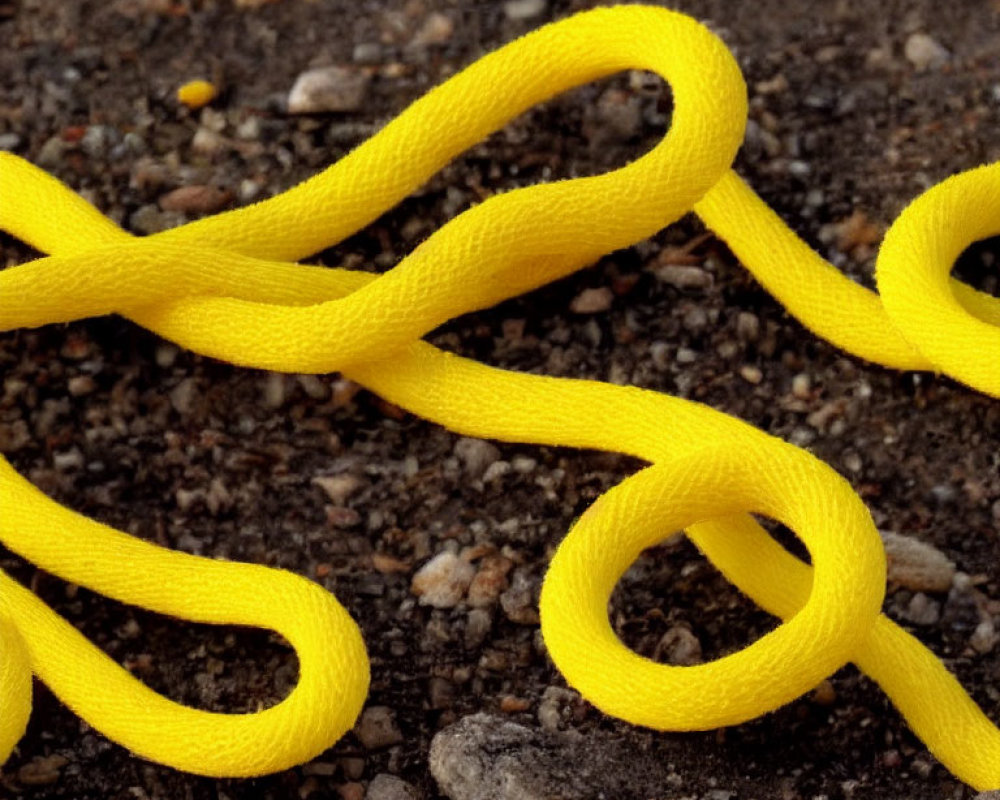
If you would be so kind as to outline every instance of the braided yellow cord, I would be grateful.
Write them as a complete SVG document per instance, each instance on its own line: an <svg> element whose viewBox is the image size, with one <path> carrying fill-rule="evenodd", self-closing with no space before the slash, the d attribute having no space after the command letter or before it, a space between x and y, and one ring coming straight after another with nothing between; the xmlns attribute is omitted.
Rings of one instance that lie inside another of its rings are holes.
<svg viewBox="0 0 1000 800"><path fill-rule="evenodd" d="M560 545L541 599L542 629L552 658L571 684L608 714L659 729L703 729L752 719L796 698L850 660L879 682L933 753L958 777L980 789L1000 788L1000 734L930 651L879 613L884 594L885 554L866 509L844 480L813 456L708 407L637 388L504 372L437 350L419 338L445 320L546 283L655 232L694 208L774 295L815 333L868 360L900 368L939 370L989 394L1000 395L996 362L1000 303L948 279L952 259L970 241L999 231L1000 171L990 166L945 181L907 209L888 234L877 264L881 297L854 284L810 251L729 168L743 135L746 91L736 63L722 42L695 21L676 12L637 6L591 11L541 29L482 59L418 101L369 141L318 176L271 200L140 240L125 233L58 182L15 156L0 154L0 226L51 256L0 272L0 330L117 312L186 347L236 364L297 372L341 372L409 411L467 435L618 451L651 463L594 503ZM103 655L17 582L0 574L0 759L15 745L27 720L32 671L91 725L145 757L206 775L254 775L287 767L320 753L352 725L367 691L368 665L358 630L341 606L319 587L289 573L168 552L86 519L51 502L0 459L0 542L46 570L120 600L195 621L268 627L283 634L299 654L301 678L288 699L259 714L225 715L187 709L154 694ZM676 100L671 130L657 147L630 165L605 175L526 188L492 198L451 221L383 277L289 263L333 244L379 216L454 156L532 105L573 86L628 68L653 70L670 83ZM710 664L681 668L656 664L625 649L608 624L606 599L637 553L680 527L741 590L786 622L746 649ZM746 512L764 513L793 527L811 552L811 568L782 549Z"/></svg>

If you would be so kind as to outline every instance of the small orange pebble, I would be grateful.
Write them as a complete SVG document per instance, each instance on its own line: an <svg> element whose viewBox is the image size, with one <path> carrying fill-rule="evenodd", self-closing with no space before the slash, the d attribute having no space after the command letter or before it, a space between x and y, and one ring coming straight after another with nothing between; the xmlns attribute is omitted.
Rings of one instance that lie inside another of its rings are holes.
<svg viewBox="0 0 1000 800"><path fill-rule="evenodd" d="M517 713L525 711L531 706L530 701L509 695L505 695L500 702L500 710L505 713Z"/></svg>
<svg viewBox="0 0 1000 800"><path fill-rule="evenodd" d="M187 82L177 90L177 100L184 105L191 109L198 109L210 103L218 94L218 87L211 82L199 79Z"/></svg>

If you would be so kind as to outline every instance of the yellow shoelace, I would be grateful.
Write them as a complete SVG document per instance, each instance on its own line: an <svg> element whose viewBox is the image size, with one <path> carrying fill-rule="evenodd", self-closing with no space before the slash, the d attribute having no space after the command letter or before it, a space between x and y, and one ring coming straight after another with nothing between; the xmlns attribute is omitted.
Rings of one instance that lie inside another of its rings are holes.
<svg viewBox="0 0 1000 800"><path fill-rule="evenodd" d="M508 372L442 352L420 338L451 317L540 286L657 232L693 208L790 312L817 334L870 361L904 369L933 369L995 396L1000 395L1000 302L948 278L952 263L967 243L1000 231L1000 167L983 167L945 181L911 204L888 233L878 259L878 295L851 282L804 245L729 168L744 134L746 91L739 69L723 43L693 19L664 9L636 6L594 10L545 27L483 58L409 107L377 135L321 174L270 200L143 239L134 239L57 181L17 157L0 153L0 227L51 256L0 272L0 331L117 312L186 348L237 364L291 372L341 372L395 404L466 436L617 451L651 463L597 500L563 540L547 575L541 598L542 631L552 659L571 685L606 713L659 730L706 729L752 719L797 698L852 660L881 685L931 751L958 777L979 789L1000 788L1000 733L931 652L880 613L885 584L884 551L868 512L846 481L814 456L708 407L637 388ZM358 628L335 599L314 583L282 571L179 554L130 537L56 505L0 459L0 542L45 570L118 600L194 621L267 627L281 633L298 652L301 679L285 701L258 714L228 715L188 709L152 692L92 645L23 586L0 572L0 759L6 758L25 729L33 672L90 725L142 756L197 774L244 777L287 768L321 753L352 726L368 690L368 663ZM567 89L625 69L651 70L671 84L675 101L671 128L661 143L637 161L605 175L519 189L491 198L448 223L384 276L294 264L365 226L428 179L442 165L526 109ZM681 527L732 583L785 622L746 649L710 663L685 668L658 664L633 654L615 637L607 617L608 594L638 553ZM792 527L809 549L812 567L786 552L747 512L763 513Z"/></svg>

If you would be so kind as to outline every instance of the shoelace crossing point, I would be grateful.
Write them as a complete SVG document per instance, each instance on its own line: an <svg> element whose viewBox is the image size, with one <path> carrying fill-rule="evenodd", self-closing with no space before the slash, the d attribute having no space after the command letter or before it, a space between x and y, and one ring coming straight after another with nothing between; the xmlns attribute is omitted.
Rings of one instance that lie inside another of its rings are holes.
<svg viewBox="0 0 1000 800"><path fill-rule="evenodd" d="M730 168L746 121L746 89L736 62L723 43L694 19L660 8L630 6L589 11L540 29L481 59L410 106L383 130L321 174L272 199L142 239L131 237L59 182L20 158L0 152L0 227L50 256L0 272L0 331L117 313L190 350L244 366L308 374L338 371L401 407L463 435L627 453L650 463L597 500L564 538L547 573L539 606L547 651L569 683L601 710L631 722L663 730L708 729L756 718L808 692L849 661L879 683L933 754L960 779L981 790L1000 788L1000 733L931 651L880 613L885 587L885 552L867 510L846 481L812 455L706 406L638 388L508 372L439 351L420 338L443 322L555 280L654 233L693 209L774 296L811 331L861 358L893 368L939 371L991 396L1000 396L1000 301L949 278L953 262L968 243L1000 232L1000 165L955 175L915 200L886 234L877 262L878 295L855 284L809 249ZM0 571L0 759L6 759L24 731L30 710L32 673L93 727L141 756L190 772L213 776L253 776L287 768L318 755L352 727L366 696L370 672L361 633L342 606L320 586L285 571L178 554L121 533L55 504L0 459L0 543L44 570L123 602L203 623L249 625L276 630L297 650L299 683L280 704L255 714L218 714L184 707L149 690L23 587ZM670 84L674 100L671 128L654 150L607 174L519 189L490 198L442 227L384 276L294 264L365 226L426 181L441 166L528 108L572 87L627 69L651 70ZM707 664L678 668L643 659L620 643L607 620L607 601L616 582L641 551L681 528L734 585L785 622L743 650ZM811 566L788 554L750 515L763 514L789 525L809 549Z"/></svg>

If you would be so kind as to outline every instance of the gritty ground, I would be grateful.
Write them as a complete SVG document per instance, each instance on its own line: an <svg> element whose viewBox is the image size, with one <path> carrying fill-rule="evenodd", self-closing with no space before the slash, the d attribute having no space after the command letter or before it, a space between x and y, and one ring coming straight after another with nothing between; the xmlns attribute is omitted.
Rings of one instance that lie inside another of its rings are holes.
<svg viewBox="0 0 1000 800"><path fill-rule="evenodd" d="M641 771L635 764L667 764L671 779L636 800L683 798L973 798L928 754L878 688L849 666L818 691L765 718L723 731L660 735L606 718L570 694L543 652L534 609L545 566L570 523L592 500L638 466L622 456L517 445L477 446L394 408L338 378L270 375L199 358L115 317L0 335L0 449L22 473L59 502L124 530L183 551L281 566L319 581L338 596L361 625L372 658L370 706L388 709L389 726L349 735L312 764L254 781L204 780L134 758L71 714L39 684L29 732L0 775L0 795L15 798L363 798L389 798L385 775L397 775L427 800L442 796L428 767L434 733L478 711L534 729L575 731L582 755L612 743L618 759L580 757L575 770ZM281 191L337 159L419 95L487 51L544 22L593 5L589 2L277 2L8 0L0 3L0 145L46 167L131 231L145 233ZM996 401L933 375L896 373L860 362L807 333L695 221L687 220L566 280L445 326L429 338L441 347L502 367L628 383L696 399L809 449L850 479L880 527L936 545L964 574L952 589L934 593L890 586L885 609L938 653L993 719L1000 719L995 624L1000 613L1000 477L995 443L1000 417ZM941 178L1000 156L999 12L994 2L679 0L675 6L710 23L735 51L749 82L752 120L737 169L819 252L868 285L879 236L908 200ZM319 260L368 269L387 269L446 220L491 193L545 180L592 174L623 164L655 143L669 122L669 100L659 83L633 74L590 85L530 112L445 169L418 193ZM295 656L263 632L198 627L119 605L47 575L0 549L0 566L25 582L116 660L171 698L208 709L240 711L278 700L296 680ZM677 540L642 557L616 591L611 618L627 643L646 655L685 663L719 656L749 643L776 624L723 581L689 544ZM494 577L483 608L421 606L410 587L416 569L443 551L462 552ZM325 65L344 65L358 95L340 112L293 116L285 103L297 74ZM187 113L172 98L177 85L200 75L220 81L224 93L204 112ZM959 269L980 287L997 290L990 243L972 250ZM696 270L685 289L657 278L653 267L680 261ZM1 235L2 267L37 255ZM216 189L171 196L182 185Z"/></svg>

